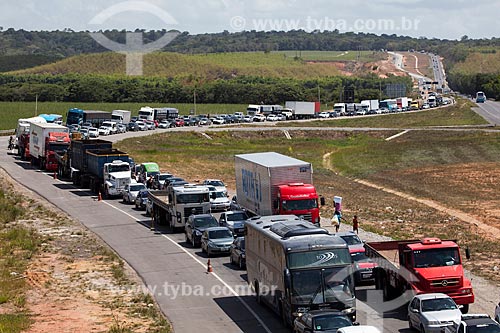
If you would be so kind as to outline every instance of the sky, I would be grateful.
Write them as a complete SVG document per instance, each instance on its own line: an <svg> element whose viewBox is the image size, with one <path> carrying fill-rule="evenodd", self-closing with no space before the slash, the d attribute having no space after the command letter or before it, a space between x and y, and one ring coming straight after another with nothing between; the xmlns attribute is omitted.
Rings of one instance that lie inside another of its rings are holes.
<svg viewBox="0 0 500 333"><path fill-rule="evenodd" d="M500 37L500 23L497 18L500 11L500 0L307 0L255 0L251 1L235 0L135 0L129 1L109 0L0 0L0 25L4 30L9 28L31 30L56 30L71 29L75 31L117 29L133 30L138 29L159 29L187 31L191 34L211 33L224 31L235 32L246 30L282 31L302 29L308 32L330 30L362 32L381 34L392 34L419 37L450 39L459 39L466 34L470 38L483 38Z"/></svg>

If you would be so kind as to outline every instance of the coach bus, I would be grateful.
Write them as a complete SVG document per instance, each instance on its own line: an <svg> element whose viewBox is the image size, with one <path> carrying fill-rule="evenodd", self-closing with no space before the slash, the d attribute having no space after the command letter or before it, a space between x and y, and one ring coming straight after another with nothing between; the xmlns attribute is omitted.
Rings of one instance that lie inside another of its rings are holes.
<svg viewBox="0 0 500 333"><path fill-rule="evenodd" d="M246 259L248 282L255 293L258 303L265 303L281 316L286 325L292 325L294 318L309 310L318 309L336 309L344 313L354 320L356 315L354 287L352 275L352 262L347 245L340 237L329 234L327 230L316 227L312 224L293 215L274 215L254 218L247 220L245 227Z"/></svg>

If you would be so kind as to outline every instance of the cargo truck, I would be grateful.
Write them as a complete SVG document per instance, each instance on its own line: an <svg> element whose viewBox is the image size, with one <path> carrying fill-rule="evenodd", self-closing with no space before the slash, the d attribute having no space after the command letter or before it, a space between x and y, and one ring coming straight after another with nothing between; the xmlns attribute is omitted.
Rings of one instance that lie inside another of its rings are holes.
<svg viewBox="0 0 500 333"><path fill-rule="evenodd" d="M131 183L130 160L129 155L116 149L108 148L112 143L102 140L82 140L80 141L75 141L71 148L71 176L74 185L78 185L86 188L90 188L94 193L102 192L105 197L116 196L120 196L125 186Z"/></svg>
<svg viewBox="0 0 500 333"><path fill-rule="evenodd" d="M123 110L113 110L111 114L111 120L117 123L128 124L131 120L131 111Z"/></svg>
<svg viewBox="0 0 500 333"><path fill-rule="evenodd" d="M365 243L366 255L374 260L378 265L374 270L376 288L383 290L384 299L390 299L409 292L413 294L434 293L446 293L461 307L462 312L467 313L470 304L474 302L474 295L470 279L465 278L459 247L455 241L436 238L425 238L421 240L370 242Z"/></svg>
<svg viewBox="0 0 500 333"><path fill-rule="evenodd" d="M379 112L379 101L375 99L371 99L373 100L362 100L361 103L362 107L365 109L367 115L368 114L375 114Z"/></svg>
<svg viewBox="0 0 500 333"><path fill-rule="evenodd" d="M18 150L18 155L22 157L29 157L29 153L26 156L25 153L27 150L29 152L29 135L30 127L31 123L47 123L44 117L36 116L35 117L18 119L18 123L15 132L15 139L14 148ZM21 138L20 137L26 134L23 139L25 141L21 142Z"/></svg>
<svg viewBox="0 0 500 333"><path fill-rule="evenodd" d="M67 117L67 126L73 125L77 125L81 126L84 123L91 123L93 127L98 128L102 125L103 122L111 120L111 113L104 111L84 110L76 108L71 108L73 109L68 110Z"/></svg>
<svg viewBox="0 0 500 333"><path fill-rule="evenodd" d="M69 129L66 127L61 125L48 123L32 123L30 126L29 147L29 151L31 158L32 165L38 165L41 169L45 169L51 171L57 171L57 165L56 152L63 152L67 150L70 144Z"/></svg>
<svg viewBox="0 0 500 333"><path fill-rule="evenodd" d="M169 107L159 108L153 108L146 106L141 108L138 113L139 120L160 121L166 119L174 119L178 118L179 114L178 109Z"/></svg>
<svg viewBox="0 0 500 333"><path fill-rule="evenodd" d="M292 109L292 119L309 119L314 117L321 112L320 107L320 102L313 102L291 101L286 101L285 106L286 109Z"/></svg>
<svg viewBox="0 0 500 333"><path fill-rule="evenodd" d="M334 106L334 111L337 115L338 116L345 116L347 114L346 107L346 103L335 103Z"/></svg>
<svg viewBox="0 0 500 333"><path fill-rule="evenodd" d="M77 184L77 179L72 178L72 169L76 170L76 173L87 169L86 151L92 149L112 149L112 142L98 139L85 140L77 139L72 139L71 143L68 149L65 153L57 153L56 158L58 162L58 177L63 178L72 179L76 186Z"/></svg>
<svg viewBox="0 0 500 333"><path fill-rule="evenodd" d="M312 184L313 169L311 164L297 159L273 152L266 152L262 153L235 155L236 190L236 196L234 200L237 205L253 214L262 216L271 215L296 215L319 226L319 212L318 195L315 188Z"/></svg>
<svg viewBox="0 0 500 333"><path fill-rule="evenodd" d="M149 191L148 196L152 205L152 215L154 222L158 225L163 225L168 224L172 231L180 230L184 230L186 222L190 215L205 214L210 212L211 205L208 187L190 184L179 186L170 186L165 190Z"/></svg>

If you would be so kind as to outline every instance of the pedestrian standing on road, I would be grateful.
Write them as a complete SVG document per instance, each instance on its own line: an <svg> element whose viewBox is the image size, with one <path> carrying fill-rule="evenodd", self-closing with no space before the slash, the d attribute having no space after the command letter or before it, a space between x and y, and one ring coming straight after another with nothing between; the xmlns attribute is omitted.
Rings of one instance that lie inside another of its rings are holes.
<svg viewBox="0 0 500 333"><path fill-rule="evenodd" d="M152 189L153 185L153 178L154 177L150 176L147 181L146 183L146 187L149 189Z"/></svg>
<svg viewBox="0 0 500 333"><path fill-rule="evenodd" d="M352 223L353 227L353 232L356 232L357 235L359 233L358 229L359 227L359 223L357 215L354 215Z"/></svg>

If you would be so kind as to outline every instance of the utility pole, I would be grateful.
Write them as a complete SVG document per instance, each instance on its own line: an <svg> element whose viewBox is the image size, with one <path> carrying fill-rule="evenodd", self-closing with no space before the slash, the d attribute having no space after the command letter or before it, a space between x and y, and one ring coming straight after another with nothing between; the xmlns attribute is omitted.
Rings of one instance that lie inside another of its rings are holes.
<svg viewBox="0 0 500 333"><path fill-rule="evenodd" d="M38 112L37 104L38 98L38 94L36 94L35 97L35 115L33 116L37 116Z"/></svg>
<svg viewBox="0 0 500 333"><path fill-rule="evenodd" d="M318 85L318 100L321 105L321 93L319 83Z"/></svg>
<svg viewBox="0 0 500 333"><path fill-rule="evenodd" d="M194 115L195 115L197 114L196 109L196 85L194 88L194 97L193 95L194 101Z"/></svg>

